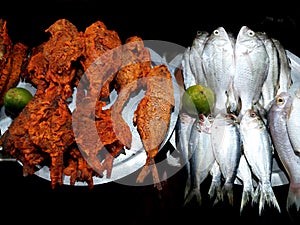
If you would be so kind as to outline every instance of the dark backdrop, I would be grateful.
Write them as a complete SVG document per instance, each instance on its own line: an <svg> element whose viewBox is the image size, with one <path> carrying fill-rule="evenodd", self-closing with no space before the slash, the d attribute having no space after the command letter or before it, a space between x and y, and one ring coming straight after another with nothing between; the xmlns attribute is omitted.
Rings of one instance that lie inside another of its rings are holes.
<svg viewBox="0 0 300 225"><path fill-rule="evenodd" d="M31 224L54 223L61 224L65 223L70 224L75 222L103 224L177 224L181 221L185 224L214 224L220 221L226 224L261 224L278 222L293 223L299 223L300 212L288 214L285 207L288 185L273 187L281 208L281 214L267 204L262 215L258 216L258 206L247 205L242 214L239 213L241 190L239 184L235 188L235 204L231 206L225 203L213 206L206 194L210 183L209 179L202 185L203 203L200 207L193 202L187 206L183 206L183 192L186 173L184 168L168 179L161 194L152 186L136 187L123 185L113 182L105 184L97 185L91 190L86 187L71 187L67 185L52 190L49 182L36 176L23 177L22 168L17 162L0 162L0 215L8 221ZM242 25L246 25L255 30L265 31L271 36L280 40L284 47L295 54L300 56L299 38L300 20L294 16L280 16L238 15L232 14L218 15L203 8L197 6L180 4L166 7L148 2L135 4L111 2L110 4L87 0L41 1L34 4L26 1L20 3L8 2L6 8L1 10L0 17L6 19L9 33L14 42L21 42L31 47L35 46L49 38L43 31L58 19L65 18L69 20L81 30L97 20L103 21L109 29L117 31L122 41L132 35L139 35L145 40L159 40L168 41L186 47L190 45L197 31L202 30L211 31L219 26L223 26L228 31L237 33Z"/></svg>

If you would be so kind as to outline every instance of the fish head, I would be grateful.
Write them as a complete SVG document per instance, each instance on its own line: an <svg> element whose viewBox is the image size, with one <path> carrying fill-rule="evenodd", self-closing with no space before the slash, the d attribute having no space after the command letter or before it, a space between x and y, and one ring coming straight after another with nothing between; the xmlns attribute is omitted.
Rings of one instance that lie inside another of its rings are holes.
<svg viewBox="0 0 300 225"><path fill-rule="evenodd" d="M211 122L209 118L209 116L207 116L201 113L200 115L199 113L199 122L198 126L199 124L198 129L202 132L209 133L211 132L210 127L211 129Z"/></svg>
<svg viewBox="0 0 300 225"><path fill-rule="evenodd" d="M228 123L239 124L239 120L238 116L233 113L228 113L224 114L225 116L225 118Z"/></svg>
<svg viewBox="0 0 300 225"><path fill-rule="evenodd" d="M263 121L258 113L252 109L248 109L243 115L240 122L240 125L247 128L247 129L254 128L259 128L263 127Z"/></svg>
<svg viewBox="0 0 300 225"><path fill-rule="evenodd" d="M283 115L283 116L288 118L291 110L292 102L292 96L290 93L286 92L282 92L276 96L274 101L270 109L270 111L280 111Z"/></svg>
<svg viewBox="0 0 300 225"><path fill-rule="evenodd" d="M208 38L209 36L209 32L205 31L197 31L196 35L193 41L193 45L196 47L200 45L201 46L203 45Z"/></svg>
<svg viewBox="0 0 300 225"><path fill-rule="evenodd" d="M263 47L264 49L264 44L263 42L256 33L256 32L251 29L247 26L242 26L239 32L238 33L236 40L236 46L242 47L244 51L242 52L247 53L251 52L255 49L259 47Z"/></svg>
<svg viewBox="0 0 300 225"><path fill-rule="evenodd" d="M231 41L229 36L224 27L218 27L218 28L212 31L208 38L206 42L206 45L213 45L215 49L216 48L224 49L227 48L229 45L232 49L232 41Z"/></svg>
<svg viewBox="0 0 300 225"><path fill-rule="evenodd" d="M259 38L262 40L265 40L269 39L267 34L268 33L259 31L257 32L256 33L256 34L258 37Z"/></svg>

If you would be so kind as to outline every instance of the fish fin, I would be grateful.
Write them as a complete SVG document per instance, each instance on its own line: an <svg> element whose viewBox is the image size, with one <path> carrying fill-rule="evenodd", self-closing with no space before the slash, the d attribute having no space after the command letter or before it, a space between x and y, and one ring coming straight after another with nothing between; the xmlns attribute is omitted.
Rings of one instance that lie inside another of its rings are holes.
<svg viewBox="0 0 300 225"><path fill-rule="evenodd" d="M158 190L162 190L162 184L161 184L157 168L155 162L153 158L149 158L146 163L143 167L138 176L136 180L137 183L143 183L147 175L151 172L152 174L154 185Z"/></svg>
<svg viewBox="0 0 300 225"><path fill-rule="evenodd" d="M184 204L185 205L189 203L194 197L196 198L196 202L200 205L201 205L202 198L201 197L201 193L199 188L193 188L189 193L186 198Z"/></svg>
<svg viewBox="0 0 300 225"><path fill-rule="evenodd" d="M288 212L289 210L292 206L295 206L298 212L300 208L300 187L299 185L295 187L292 186L290 182L290 185L288 193L286 208Z"/></svg>
<svg viewBox="0 0 300 225"><path fill-rule="evenodd" d="M221 186L221 181L219 181L213 180L210 186L208 193L210 197L211 200L216 194L216 197L214 202L213 205L217 204L220 200L223 201L223 194Z"/></svg>
<svg viewBox="0 0 300 225"><path fill-rule="evenodd" d="M257 186L254 193L252 197L252 205L253 205L259 202L260 192L260 185L257 185Z"/></svg>
<svg viewBox="0 0 300 225"><path fill-rule="evenodd" d="M250 201L250 197L253 198L253 187L252 189L248 190L250 189L244 189L242 193L242 196L240 208L240 215L242 212L245 205L246 207L246 204Z"/></svg>
<svg viewBox="0 0 300 225"><path fill-rule="evenodd" d="M191 183L190 179L187 179L184 192L184 198L188 198L187 197L191 189Z"/></svg>
<svg viewBox="0 0 300 225"><path fill-rule="evenodd" d="M263 211L265 203L267 202L269 206L273 206L272 205L280 212L281 212L280 207L278 203L272 188L271 183L267 183L263 184L259 184L261 192L260 190L259 210L259 215L261 215L262 211ZM299 199L300 201L300 198Z"/></svg>
<svg viewBox="0 0 300 225"><path fill-rule="evenodd" d="M223 195L224 196L226 194L228 198L228 200L230 205L233 205L233 183L226 183L226 181L222 189Z"/></svg>

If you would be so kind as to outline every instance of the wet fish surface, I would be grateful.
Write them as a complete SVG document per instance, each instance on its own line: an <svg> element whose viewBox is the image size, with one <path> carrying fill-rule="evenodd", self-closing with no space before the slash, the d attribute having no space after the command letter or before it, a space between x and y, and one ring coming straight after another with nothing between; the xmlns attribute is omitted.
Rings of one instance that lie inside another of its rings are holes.
<svg viewBox="0 0 300 225"><path fill-rule="evenodd" d="M288 211L290 207L295 206L298 212L299 211L300 205L300 157L295 154L292 144L291 144L287 129L287 123L288 117L290 113L292 102L292 96L287 92L281 92L276 98L269 111L268 116L268 124L273 144L281 162L283 165L288 175L289 179L289 189L287 199L286 208Z"/></svg>
<svg viewBox="0 0 300 225"><path fill-rule="evenodd" d="M233 188L234 182L236 178L239 162L242 154L241 147L241 142L239 130L238 125L238 118L234 114L220 113L214 118L211 129L211 141L214 154L216 160L220 168L220 170L225 181L222 188L222 195L227 195L230 204L233 204Z"/></svg>
<svg viewBox="0 0 300 225"><path fill-rule="evenodd" d="M292 103L291 110L289 116L287 120L287 130L293 149L298 156L300 156L300 137L299 133L300 129L300 85L292 97Z"/></svg>
<svg viewBox="0 0 300 225"><path fill-rule="evenodd" d="M237 102L240 102L241 108L239 114L240 119L247 109L252 109L254 105L258 102L261 97L262 89L263 84L266 78L268 73L269 59L265 46L261 39L257 36L255 32L246 26L243 26L240 30L237 36L234 52L235 56L235 72L233 80L233 85L234 93Z"/></svg>
<svg viewBox="0 0 300 225"><path fill-rule="evenodd" d="M190 173L191 173L190 177L191 181L190 182L191 186L188 192L188 196L186 197L185 204L191 201L195 196L197 202L201 205L201 197L200 186L202 182L206 179L209 174L215 160L211 144L210 130L211 126L211 122L209 118L203 114L200 114L198 119L194 121L193 126L191 132L189 144L189 151L192 155L190 159Z"/></svg>
<svg viewBox="0 0 300 225"><path fill-rule="evenodd" d="M223 27L219 27L211 33L208 39L205 44L202 55L203 66L206 79L208 87L212 89L215 94L215 105L212 111L213 116L216 116L220 112L226 112L227 94L226 94L230 87L233 78L234 72L234 54L233 50L232 41L230 37L226 31Z"/></svg>
<svg viewBox="0 0 300 225"><path fill-rule="evenodd" d="M187 196L190 189L191 183L191 182L190 159L192 154L190 153L189 148L189 143L192 129L194 122L196 119L196 117L193 117L188 114L184 112L180 112L177 122L176 127L177 146L178 150L181 154L182 164L186 170L187 176L185 187L184 199Z"/></svg>
<svg viewBox="0 0 300 225"><path fill-rule="evenodd" d="M269 207L273 205L280 213L280 208L275 195L272 188L271 179L272 170L273 154L273 150L272 141L268 130L266 126L260 116L252 110L250 109L245 112L242 118L240 124L240 130L241 138L243 145L243 152L250 166L252 172L257 179L258 183L253 198L255 202L259 199L259 214L260 216L264 207L265 203L269 203Z"/></svg>

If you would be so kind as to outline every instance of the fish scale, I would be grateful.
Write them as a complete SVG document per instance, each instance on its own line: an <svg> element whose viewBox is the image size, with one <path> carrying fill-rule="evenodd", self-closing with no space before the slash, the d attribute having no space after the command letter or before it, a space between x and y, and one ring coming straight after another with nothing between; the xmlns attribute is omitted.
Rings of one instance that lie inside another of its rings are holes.
<svg viewBox="0 0 300 225"><path fill-rule="evenodd" d="M211 88L215 94L215 105L212 111L213 116L215 116L220 112L226 112L227 95L226 93L230 88L234 73L234 54L232 44L232 40L223 27L219 27L211 33L205 44L202 54L202 60L205 76L207 82L207 86Z"/></svg>

